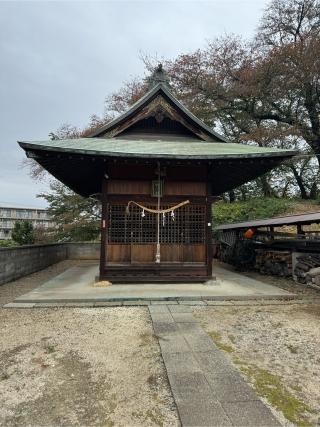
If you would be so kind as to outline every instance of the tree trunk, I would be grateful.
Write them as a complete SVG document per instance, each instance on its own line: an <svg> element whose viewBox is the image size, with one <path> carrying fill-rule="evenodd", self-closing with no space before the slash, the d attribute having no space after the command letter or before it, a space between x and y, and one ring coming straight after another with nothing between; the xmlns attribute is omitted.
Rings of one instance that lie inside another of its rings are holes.
<svg viewBox="0 0 320 427"><path fill-rule="evenodd" d="M228 192L229 198L230 203L231 203L235 202L236 198L234 190L232 190Z"/></svg>
<svg viewBox="0 0 320 427"><path fill-rule="evenodd" d="M292 164L290 167L293 173L298 186L300 191L301 198L305 200L309 198L307 192L302 178L299 174L295 167Z"/></svg>
<svg viewBox="0 0 320 427"><path fill-rule="evenodd" d="M260 179L261 184L262 186L262 190L265 198L266 197L274 197L275 195L275 194L268 181L266 176L262 176Z"/></svg>
<svg viewBox="0 0 320 427"><path fill-rule="evenodd" d="M309 197L309 198L314 200L317 199L318 193L317 182L315 181L312 185L310 190Z"/></svg>

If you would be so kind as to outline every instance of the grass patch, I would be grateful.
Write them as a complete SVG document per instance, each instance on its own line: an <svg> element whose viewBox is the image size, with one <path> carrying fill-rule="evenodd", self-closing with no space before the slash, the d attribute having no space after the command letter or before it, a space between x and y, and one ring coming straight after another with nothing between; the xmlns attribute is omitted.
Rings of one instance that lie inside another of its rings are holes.
<svg viewBox="0 0 320 427"><path fill-rule="evenodd" d="M234 352L234 348L231 346L222 342L222 339L221 334L218 333L214 331L209 331L208 334L214 342L218 348L228 353L232 353Z"/></svg>
<svg viewBox="0 0 320 427"><path fill-rule="evenodd" d="M0 380L5 380L9 379L9 374L5 372L5 373L0 374Z"/></svg>
<svg viewBox="0 0 320 427"><path fill-rule="evenodd" d="M312 424L308 419L308 414L315 413L309 406L292 395L288 391L281 381L281 378L265 370L253 365L248 365L242 364L238 359L234 362L240 365L240 369L252 384L257 393L268 400L268 401L274 408L283 413L286 418L293 423L299 426L311 426Z"/></svg>
<svg viewBox="0 0 320 427"><path fill-rule="evenodd" d="M236 339L234 335L229 334L228 336L229 340L233 343L231 344L234 344L236 343Z"/></svg>
<svg viewBox="0 0 320 427"><path fill-rule="evenodd" d="M140 421L143 420L147 422L149 424L151 423L160 427L163 427L164 423L164 417L159 411L155 409L151 410L150 409L145 412L140 411L136 411L131 414Z"/></svg>
<svg viewBox="0 0 320 427"><path fill-rule="evenodd" d="M54 346L53 345L49 345L45 347L46 352L50 354L50 353L54 353L56 351Z"/></svg>

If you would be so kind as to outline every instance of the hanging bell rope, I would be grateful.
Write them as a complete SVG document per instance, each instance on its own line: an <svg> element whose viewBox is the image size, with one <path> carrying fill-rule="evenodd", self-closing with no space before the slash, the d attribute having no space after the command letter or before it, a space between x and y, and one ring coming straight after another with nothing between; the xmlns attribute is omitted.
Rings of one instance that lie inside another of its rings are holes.
<svg viewBox="0 0 320 427"><path fill-rule="evenodd" d="M164 214L170 212L172 212L181 207L190 203L189 199L167 209L152 209L142 205L134 201L129 201L126 208L126 214L129 215L130 215L130 206L133 204L137 205L139 207L144 211L145 211L156 214Z"/></svg>

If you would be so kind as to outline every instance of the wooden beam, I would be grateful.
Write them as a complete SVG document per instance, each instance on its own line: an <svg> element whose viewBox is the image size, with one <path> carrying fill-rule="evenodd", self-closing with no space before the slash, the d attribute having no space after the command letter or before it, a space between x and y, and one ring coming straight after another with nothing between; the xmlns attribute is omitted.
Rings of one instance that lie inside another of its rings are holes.
<svg viewBox="0 0 320 427"><path fill-rule="evenodd" d="M191 196L185 195L181 196L177 195L171 196L164 196L160 199L162 203L178 203L184 200L190 200L191 203L205 203L208 199L208 202L212 203L217 200L221 200L219 197L211 196L205 197L207 196ZM108 194L108 202L121 202L126 203L130 200L133 200L142 202L146 201L148 202L152 202L156 203L156 198L149 195L133 194L130 195Z"/></svg>

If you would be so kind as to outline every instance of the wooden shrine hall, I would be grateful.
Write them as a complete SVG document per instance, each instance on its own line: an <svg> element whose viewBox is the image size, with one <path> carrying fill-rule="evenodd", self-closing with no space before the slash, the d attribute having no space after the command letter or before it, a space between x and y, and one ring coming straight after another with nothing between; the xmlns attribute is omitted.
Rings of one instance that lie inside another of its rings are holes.
<svg viewBox="0 0 320 427"><path fill-rule="evenodd" d="M231 143L203 123L175 98L171 92L167 77L160 64L149 79L149 89L129 110L85 138L60 140L18 142L29 158L33 158L57 179L82 196L100 198L102 205L100 271L100 278L114 282L181 281L204 281L212 276L212 204L217 196L265 173L297 153L292 151Z"/></svg>

